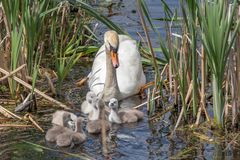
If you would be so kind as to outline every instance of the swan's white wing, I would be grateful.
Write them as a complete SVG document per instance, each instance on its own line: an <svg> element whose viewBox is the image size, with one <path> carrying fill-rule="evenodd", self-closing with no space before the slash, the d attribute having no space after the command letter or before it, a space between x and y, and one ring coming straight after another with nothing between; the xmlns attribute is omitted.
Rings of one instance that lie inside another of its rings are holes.
<svg viewBox="0 0 240 160"><path fill-rule="evenodd" d="M142 86L146 83L146 79L142 69L141 57L140 55L135 41L125 35L120 35L119 38L120 43L118 52L119 56L119 63L120 65L117 70L117 76L119 88L122 95L122 98L125 98L134 94L138 93L141 87ZM103 91L106 73L106 59L105 46L103 45L99 50L94 60L91 73L89 75L89 82L88 80L90 91L91 89L94 93L98 94Z"/></svg>
<svg viewBox="0 0 240 160"><path fill-rule="evenodd" d="M103 90L104 86L105 79L106 73L106 59L105 46L103 45L99 50L96 55L93 63L92 70L88 77L89 77L88 83L89 87L89 89L93 91L94 93L98 95Z"/></svg>
<svg viewBox="0 0 240 160"><path fill-rule="evenodd" d="M138 93L141 87L142 86L146 83L146 79L142 68L141 57L136 44L136 41L130 39L126 39L121 43L120 44L118 52L119 54L119 59L120 65L118 69L117 70L117 75L118 83L120 91L124 98L125 98L134 94Z"/></svg>

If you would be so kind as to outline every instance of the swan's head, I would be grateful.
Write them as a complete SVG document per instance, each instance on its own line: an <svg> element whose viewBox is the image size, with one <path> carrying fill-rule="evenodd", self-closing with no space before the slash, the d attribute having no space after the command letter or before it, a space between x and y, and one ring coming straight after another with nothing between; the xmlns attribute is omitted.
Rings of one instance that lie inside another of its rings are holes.
<svg viewBox="0 0 240 160"><path fill-rule="evenodd" d="M110 109L117 110L118 108L118 100L115 98L111 98L108 105Z"/></svg>
<svg viewBox="0 0 240 160"><path fill-rule="evenodd" d="M105 32L104 37L104 42L106 50L106 53L111 55L112 63L115 68L118 68L119 66L118 54L117 51L118 53L119 42L119 38L117 32L116 32L112 30L110 31Z"/></svg>

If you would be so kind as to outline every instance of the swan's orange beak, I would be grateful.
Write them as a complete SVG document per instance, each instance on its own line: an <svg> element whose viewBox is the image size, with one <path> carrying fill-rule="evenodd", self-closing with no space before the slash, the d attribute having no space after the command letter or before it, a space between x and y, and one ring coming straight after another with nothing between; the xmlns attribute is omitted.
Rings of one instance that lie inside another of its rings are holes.
<svg viewBox="0 0 240 160"><path fill-rule="evenodd" d="M111 55L112 63L114 67L114 68L118 68L119 66L118 54L116 52L112 51L111 50Z"/></svg>

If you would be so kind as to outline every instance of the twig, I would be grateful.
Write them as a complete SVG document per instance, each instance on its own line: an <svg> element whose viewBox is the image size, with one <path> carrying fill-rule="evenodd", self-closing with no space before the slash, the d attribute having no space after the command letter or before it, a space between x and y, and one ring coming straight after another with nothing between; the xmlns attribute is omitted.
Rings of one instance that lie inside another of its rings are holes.
<svg viewBox="0 0 240 160"><path fill-rule="evenodd" d="M39 94L39 95L53 103L54 103L65 109L70 110L71 110L71 109L62 103L56 100L45 94L39 90L35 88L34 91L35 93ZM32 86L25 82L19 78L15 76L12 76L13 79L27 88L31 90L32 90ZM0 67L0 72L1 72L6 75L10 73L5 70L1 68Z"/></svg>
<svg viewBox="0 0 240 160"><path fill-rule="evenodd" d="M191 81L188 89L187 94L185 98L185 104L187 104L192 93L193 89L193 81Z"/></svg>
<svg viewBox="0 0 240 160"><path fill-rule="evenodd" d="M90 77L85 77L83 78L77 82L75 84L79 87L81 87L83 84L84 86L84 84L89 78Z"/></svg>
<svg viewBox="0 0 240 160"><path fill-rule="evenodd" d="M22 69L27 65L25 64L23 64L23 65L19 67L13 71L7 74L3 77L0 78L0 82L7 78L11 76Z"/></svg>
<svg viewBox="0 0 240 160"><path fill-rule="evenodd" d="M136 109L137 109L147 104L149 102L147 101L143 103L134 107ZM160 95L150 100L150 102L160 98L162 97ZM157 92L156 91L156 93L157 93Z"/></svg>
<svg viewBox="0 0 240 160"><path fill-rule="evenodd" d="M101 121L101 125L102 129L101 127L102 142L102 148L104 156L107 156L108 153L106 135L106 126L104 122L105 122L105 107L103 106L104 107L100 109L103 111L100 111Z"/></svg>
<svg viewBox="0 0 240 160"><path fill-rule="evenodd" d="M157 76L159 76L159 72L156 58L154 57L156 57L154 52L150 38L148 31L148 30L144 17L143 12L141 8L141 1L139 0L137 2L137 8L140 18L143 29L145 34L149 49L150 49L150 51L152 58L153 63L155 71L156 73L157 71ZM157 88L157 86L153 86L156 88ZM157 84L156 82L155 84Z"/></svg>
<svg viewBox="0 0 240 160"><path fill-rule="evenodd" d="M197 137L201 139L209 142L213 142L213 139L208 137L208 136L195 132L192 133Z"/></svg>
<svg viewBox="0 0 240 160"><path fill-rule="evenodd" d="M0 104L14 105L16 104L15 100L5 99L0 99Z"/></svg>
<svg viewBox="0 0 240 160"><path fill-rule="evenodd" d="M55 96L56 94L56 89L55 89L51 79L48 73L46 71L44 74L47 79L49 87L50 87L51 91Z"/></svg>
<svg viewBox="0 0 240 160"><path fill-rule="evenodd" d="M44 131L37 123L32 117L30 114L27 114L26 117L28 117L28 118L33 124L34 125L43 133L44 133Z"/></svg>
<svg viewBox="0 0 240 160"><path fill-rule="evenodd" d="M20 127L18 128L27 127L32 127L32 125L28 125L14 124L0 124L0 127Z"/></svg>
<svg viewBox="0 0 240 160"><path fill-rule="evenodd" d="M0 108L4 111L11 115L12 116L17 118L21 120L22 120L22 118L11 112L6 109L0 105Z"/></svg>
<svg viewBox="0 0 240 160"><path fill-rule="evenodd" d="M175 132L177 128L178 127L183 115L185 108L186 107L182 107L181 110L181 112L180 113L177 121L173 131L171 134L172 137Z"/></svg>
<svg viewBox="0 0 240 160"><path fill-rule="evenodd" d="M12 118L14 117L3 109L2 108L4 107L0 106L0 113L4 115L4 116L8 118Z"/></svg>
<svg viewBox="0 0 240 160"><path fill-rule="evenodd" d="M151 110L150 109L150 97L151 99L150 94L150 89L148 87L147 98L147 103L146 101L147 107L147 111Z"/></svg>

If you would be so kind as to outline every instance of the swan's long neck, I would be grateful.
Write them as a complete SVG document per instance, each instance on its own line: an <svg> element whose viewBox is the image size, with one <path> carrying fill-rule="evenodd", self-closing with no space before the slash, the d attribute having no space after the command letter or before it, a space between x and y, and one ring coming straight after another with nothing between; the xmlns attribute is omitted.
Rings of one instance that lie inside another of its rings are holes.
<svg viewBox="0 0 240 160"><path fill-rule="evenodd" d="M118 85L116 73L116 69L114 68L112 63L110 54L108 53L106 53L106 75L104 88L103 97L104 101L109 101L111 98L115 98L119 99L120 97L120 93Z"/></svg>

